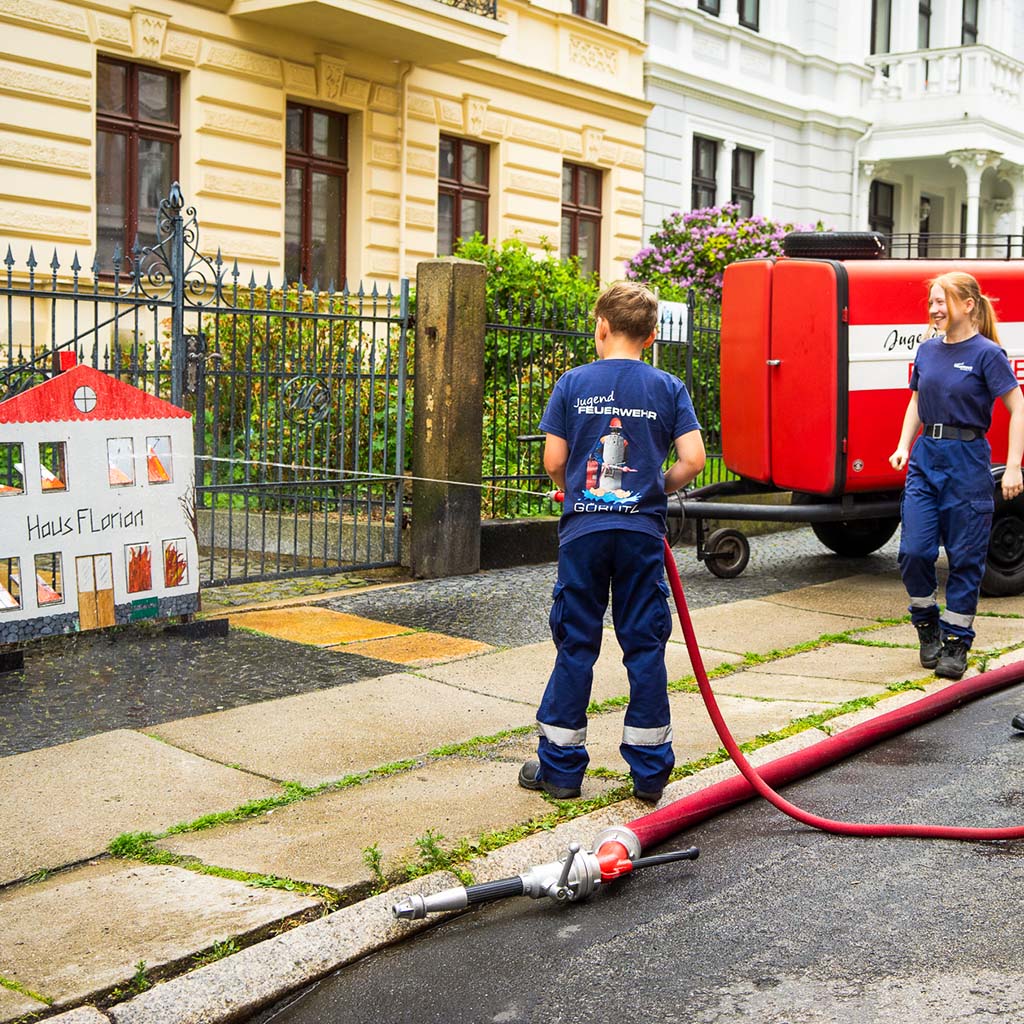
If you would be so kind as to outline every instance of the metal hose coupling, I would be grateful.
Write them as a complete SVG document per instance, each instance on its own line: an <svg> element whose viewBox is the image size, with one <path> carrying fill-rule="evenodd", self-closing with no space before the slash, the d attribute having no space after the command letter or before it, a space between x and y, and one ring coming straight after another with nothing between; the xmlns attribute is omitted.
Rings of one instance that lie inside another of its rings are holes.
<svg viewBox="0 0 1024 1024"><path fill-rule="evenodd" d="M507 897L524 895L534 899L548 897L560 902L572 902L586 898L599 884L601 877L600 866L594 854L583 851L580 842L570 842L564 856L555 862L535 866L515 877L464 887L455 887L429 896L413 895L392 906L393 915L400 920L419 920L431 913L457 910Z"/></svg>
<svg viewBox="0 0 1024 1024"><path fill-rule="evenodd" d="M695 859L699 852L696 847L655 857L640 858L640 842L634 833L625 826L613 826L600 832L594 843L594 852L585 852L579 842L570 842L565 854L557 861L532 867L518 876L466 887L456 887L431 895L412 895L393 905L392 912L398 920L420 920L432 913L462 910L471 906L513 896L527 896L533 899L549 898L562 903L581 901L586 898L603 882L611 881L637 868L683 859Z"/></svg>

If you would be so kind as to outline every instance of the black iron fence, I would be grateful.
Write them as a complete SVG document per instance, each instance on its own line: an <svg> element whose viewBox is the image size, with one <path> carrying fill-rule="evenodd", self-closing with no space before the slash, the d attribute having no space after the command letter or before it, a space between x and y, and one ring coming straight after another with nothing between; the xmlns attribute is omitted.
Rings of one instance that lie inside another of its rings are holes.
<svg viewBox="0 0 1024 1024"><path fill-rule="evenodd" d="M544 434L538 433L540 420L554 384L565 371L595 359L592 311L589 307L552 304L533 301L489 310L485 348L483 515L493 518L515 517L557 512L561 510L541 495L552 486L542 467ZM666 307L655 343L646 358L685 381L702 426L709 459L698 485L730 477L722 461L718 402L720 309L691 292L687 303Z"/></svg>
<svg viewBox="0 0 1024 1024"><path fill-rule="evenodd" d="M21 268L8 248L0 297L4 318L0 365L0 400L54 374L62 351L192 412L194 425L197 535L201 557L201 581L206 585L397 564L399 560L407 417L407 337L411 321L407 281L395 292L308 289L298 284L262 282L199 252L197 218L176 185L160 206L156 245L84 270L77 255L64 267L55 253L43 274L32 250Z"/></svg>
<svg viewBox="0 0 1024 1024"><path fill-rule="evenodd" d="M885 244L885 255L890 258L936 258L940 259L961 258L1008 259L1024 257L1024 234L983 234L897 233L883 236Z"/></svg>

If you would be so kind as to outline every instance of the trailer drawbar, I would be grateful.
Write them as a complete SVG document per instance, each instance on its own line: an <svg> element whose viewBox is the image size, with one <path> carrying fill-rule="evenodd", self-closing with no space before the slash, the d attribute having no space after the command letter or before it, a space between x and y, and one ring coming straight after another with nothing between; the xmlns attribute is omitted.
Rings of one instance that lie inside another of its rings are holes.
<svg viewBox="0 0 1024 1024"><path fill-rule="evenodd" d="M595 837L590 853L574 841L558 861L533 867L518 876L466 887L457 887L427 896L413 895L392 906L393 915L400 920L418 920L435 913L457 910L507 897L525 895L535 899L550 898L563 903L583 900L603 883L609 883L640 868L696 858L700 854L696 847L645 857L643 852L680 832L757 794L788 816L804 824L833 834L866 837L898 837L980 841L1024 839L1024 826L999 828L841 822L806 812L783 798L772 788L804 776L853 753L934 718L978 698L1024 680L1024 661L971 677L924 698L765 765L760 772L749 763L725 723L704 668L675 560L666 538L664 546L665 567L699 689L715 729L741 774L664 806L623 825L606 828ZM562 492L554 492L553 500L562 501Z"/></svg>

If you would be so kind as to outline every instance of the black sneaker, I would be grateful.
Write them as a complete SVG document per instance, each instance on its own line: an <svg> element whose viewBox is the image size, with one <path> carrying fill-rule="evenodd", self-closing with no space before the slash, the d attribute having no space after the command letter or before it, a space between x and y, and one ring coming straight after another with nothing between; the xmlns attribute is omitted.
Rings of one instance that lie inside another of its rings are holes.
<svg viewBox="0 0 1024 1024"><path fill-rule="evenodd" d="M555 799L562 800L575 799L580 797L582 790L578 787L574 788L557 786L540 778L540 765L538 761L532 760L523 763L518 776L518 784L525 789L544 792Z"/></svg>
<svg viewBox="0 0 1024 1024"><path fill-rule="evenodd" d="M644 802L655 804L659 802L663 794L663 789L644 790L634 786L633 792L633 796L637 799Z"/></svg>
<svg viewBox="0 0 1024 1024"><path fill-rule="evenodd" d="M968 644L961 638L957 636L947 636L942 645L942 649L935 668L935 674L940 677L957 680L962 677L966 669L967 654L969 649Z"/></svg>
<svg viewBox="0 0 1024 1024"><path fill-rule="evenodd" d="M942 638L938 623L934 620L929 622L915 624L918 633L920 649L919 653L921 666L933 670L938 663L942 649Z"/></svg>
<svg viewBox="0 0 1024 1024"><path fill-rule="evenodd" d="M1011 726L1018 731L1024 732L1024 712L1021 712L1014 716L1014 717L1011 721Z"/></svg>

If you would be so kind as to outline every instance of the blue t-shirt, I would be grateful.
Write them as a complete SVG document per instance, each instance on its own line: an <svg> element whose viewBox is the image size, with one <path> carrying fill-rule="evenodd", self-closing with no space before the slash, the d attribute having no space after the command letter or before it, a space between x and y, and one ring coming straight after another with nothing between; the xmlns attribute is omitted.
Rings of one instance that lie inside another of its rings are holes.
<svg viewBox="0 0 1024 1024"><path fill-rule="evenodd" d="M948 344L939 337L927 339L918 347L909 386L918 392L918 410L921 421L927 424L939 423L953 426L975 428L987 432L991 424L992 408L995 399L1018 385L1005 351L996 343L982 335L977 334L961 342Z"/></svg>
<svg viewBox="0 0 1024 1024"><path fill-rule="evenodd" d="M557 381L540 424L540 430L566 439L569 448L564 506L558 530L561 545L585 533L615 528L632 529L660 536L664 535L667 503L662 465L676 438L700 427L689 395L681 380L638 359L603 359L568 371Z"/></svg>

